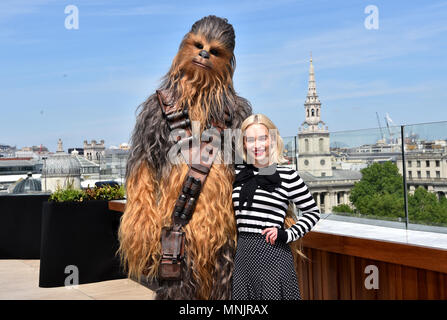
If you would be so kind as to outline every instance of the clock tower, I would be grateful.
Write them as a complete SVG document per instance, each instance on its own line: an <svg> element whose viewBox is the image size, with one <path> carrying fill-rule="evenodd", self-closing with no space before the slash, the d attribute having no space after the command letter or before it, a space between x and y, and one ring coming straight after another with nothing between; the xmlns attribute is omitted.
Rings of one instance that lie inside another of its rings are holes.
<svg viewBox="0 0 447 320"><path fill-rule="evenodd" d="M298 139L298 169L304 171L308 172L317 177L326 176L332 176L332 171L330 149L329 133L328 128L321 119L321 104L316 89L316 84L312 56L311 54L310 62L308 92L304 105L305 113L305 119L299 128Z"/></svg>

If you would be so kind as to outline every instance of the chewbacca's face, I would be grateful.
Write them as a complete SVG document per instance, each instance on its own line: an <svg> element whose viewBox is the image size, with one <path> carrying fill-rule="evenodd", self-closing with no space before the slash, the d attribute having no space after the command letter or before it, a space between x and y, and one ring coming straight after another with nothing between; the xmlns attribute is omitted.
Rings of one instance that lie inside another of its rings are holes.
<svg viewBox="0 0 447 320"><path fill-rule="evenodd" d="M233 54L222 43L217 40L208 38L200 34L189 33L185 39L177 57L180 69L181 72L190 78L201 77L217 77L224 80L229 74L231 78L231 61Z"/></svg>

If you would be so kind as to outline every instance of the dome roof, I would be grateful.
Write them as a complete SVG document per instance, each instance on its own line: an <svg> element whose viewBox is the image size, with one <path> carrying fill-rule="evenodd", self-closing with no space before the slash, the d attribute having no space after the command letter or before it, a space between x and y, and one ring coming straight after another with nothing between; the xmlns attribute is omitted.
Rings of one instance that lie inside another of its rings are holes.
<svg viewBox="0 0 447 320"><path fill-rule="evenodd" d="M12 191L13 194L26 193L28 193L42 191L41 180L32 178L32 174L29 172L27 178L16 183Z"/></svg>
<svg viewBox="0 0 447 320"><path fill-rule="evenodd" d="M81 174L81 166L79 162L74 156L62 153L57 153L45 159L42 173L42 177L79 177Z"/></svg>

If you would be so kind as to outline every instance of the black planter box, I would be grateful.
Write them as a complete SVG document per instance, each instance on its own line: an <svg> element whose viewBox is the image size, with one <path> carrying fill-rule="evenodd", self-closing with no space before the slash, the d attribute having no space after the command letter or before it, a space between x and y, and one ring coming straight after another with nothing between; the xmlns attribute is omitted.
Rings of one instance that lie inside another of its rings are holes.
<svg viewBox="0 0 447 320"><path fill-rule="evenodd" d="M40 254L41 222L42 204L49 199L49 194L30 194L26 195L0 195L0 259L40 259Z"/></svg>
<svg viewBox="0 0 447 320"><path fill-rule="evenodd" d="M117 235L121 213L109 210L107 201L97 200L99 201L75 202L47 202L43 203L42 218L42 226L39 287L51 287L64 286L68 276L73 275L73 271L66 271L66 266L76 266L79 277L79 284L124 278L126 277L119 264L119 258L116 254L119 245ZM67 284L76 284L71 281Z"/></svg>

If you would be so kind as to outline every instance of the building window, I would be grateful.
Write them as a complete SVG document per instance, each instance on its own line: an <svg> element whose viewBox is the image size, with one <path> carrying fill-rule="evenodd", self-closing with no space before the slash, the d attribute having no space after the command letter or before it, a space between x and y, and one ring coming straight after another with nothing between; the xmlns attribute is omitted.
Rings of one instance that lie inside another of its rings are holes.
<svg viewBox="0 0 447 320"><path fill-rule="evenodd" d="M417 160L417 167L421 167L421 161Z"/></svg>
<svg viewBox="0 0 447 320"><path fill-rule="evenodd" d="M411 180L412 176L412 171L408 171L408 176Z"/></svg>
<svg viewBox="0 0 447 320"><path fill-rule="evenodd" d="M412 165L412 161L408 161L408 167L411 167Z"/></svg>
<svg viewBox="0 0 447 320"><path fill-rule="evenodd" d="M420 180L421 176L421 171L417 171L417 176Z"/></svg>
<svg viewBox="0 0 447 320"><path fill-rule="evenodd" d="M308 152L309 152L309 143L308 139L305 139L305 151Z"/></svg>
<svg viewBox="0 0 447 320"><path fill-rule="evenodd" d="M426 160L426 167L430 167L430 161L428 160Z"/></svg>
<svg viewBox="0 0 447 320"><path fill-rule="evenodd" d="M436 171L436 178L440 178L440 171Z"/></svg>
<svg viewBox="0 0 447 320"><path fill-rule="evenodd" d="M426 177L429 178L430 178L430 171L426 171Z"/></svg>
<svg viewBox="0 0 447 320"><path fill-rule="evenodd" d="M435 163L436 167L440 167L440 160L436 160L436 165Z"/></svg>
<svg viewBox="0 0 447 320"><path fill-rule="evenodd" d="M325 160L323 159L321 159L320 162L321 165L325 165Z"/></svg>
<svg viewBox="0 0 447 320"><path fill-rule="evenodd" d="M325 172L322 172L321 175L323 177L327 176L326 175Z"/></svg>
<svg viewBox="0 0 447 320"><path fill-rule="evenodd" d="M343 192L339 192L338 194L337 192L337 204L339 204L343 202L343 196L344 196Z"/></svg>
<svg viewBox="0 0 447 320"><path fill-rule="evenodd" d="M309 165L309 161L306 159L304 162L304 163L306 166Z"/></svg>
<svg viewBox="0 0 447 320"><path fill-rule="evenodd" d="M319 197L320 195L320 205L324 205L324 203L325 193L320 193Z"/></svg>
<svg viewBox="0 0 447 320"><path fill-rule="evenodd" d="M324 142L323 138L320 138L319 141L319 151L322 152L324 151Z"/></svg>
<svg viewBox="0 0 447 320"><path fill-rule="evenodd" d="M313 118L315 116L315 112L314 109L311 109L311 114Z"/></svg>

